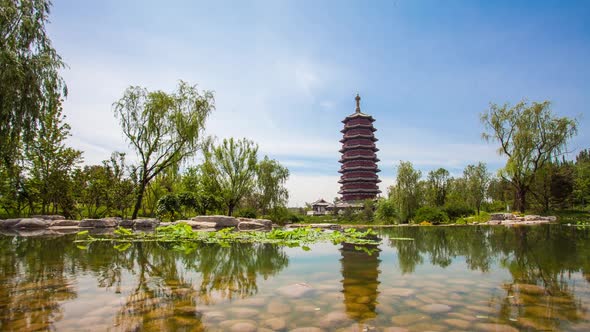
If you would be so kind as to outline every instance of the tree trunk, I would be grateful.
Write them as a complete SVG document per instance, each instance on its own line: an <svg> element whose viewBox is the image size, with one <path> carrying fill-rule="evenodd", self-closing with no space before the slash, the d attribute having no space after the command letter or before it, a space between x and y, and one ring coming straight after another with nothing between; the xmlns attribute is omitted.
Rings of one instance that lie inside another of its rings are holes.
<svg viewBox="0 0 590 332"><path fill-rule="evenodd" d="M232 216L234 208L235 208L235 204L231 203L229 204L228 205L228 216Z"/></svg>
<svg viewBox="0 0 590 332"><path fill-rule="evenodd" d="M147 183L146 178L142 179L139 191L137 194L136 201L132 215L131 219L136 219L142 204L143 197Z"/></svg>
<svg viewBox="0 0 590 332"><path fill-rule="evenodd" d="M518 186L516 190L515 205L514 210L517 211L524 213L526 209L526 193L527 189L522 186Z"/></svg>

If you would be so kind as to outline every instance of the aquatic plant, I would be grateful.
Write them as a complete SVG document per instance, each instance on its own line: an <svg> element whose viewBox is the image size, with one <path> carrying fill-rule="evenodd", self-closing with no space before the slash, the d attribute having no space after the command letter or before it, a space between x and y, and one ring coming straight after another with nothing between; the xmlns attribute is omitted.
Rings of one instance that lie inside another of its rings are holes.
<svg viewBox="0 0 590 332"><path fill-rule="evenodd" d="M156 242L181 244L193 242L214 243L227 247L230 243L267 243L295 247L300 247L304 250L311 250L305 245L320 242L330 242L334 244L347 243L360 247L364 245L377 245L381 242L373 230L360 231L353 228L348 228L343 231L330 231L305 227L290 229L274 229L270 231L236 231L232 228L226 228L212 232L203 232L195 231L186 222L172 225L158 227L153 233L135 232L126 228L118 227L112 236L107 235L98 237L90 235L87 231L78 232L75 241L82 249L94 242L113 242L117 250L124 250L128 248L126 244L134 242Z"/></svg>

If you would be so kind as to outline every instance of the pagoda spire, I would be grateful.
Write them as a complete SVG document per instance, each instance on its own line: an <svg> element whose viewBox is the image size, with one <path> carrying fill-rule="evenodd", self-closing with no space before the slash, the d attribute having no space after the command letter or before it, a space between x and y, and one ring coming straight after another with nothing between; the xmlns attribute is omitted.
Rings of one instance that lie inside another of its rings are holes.
<svg viewBox="0 0 590 332"><path fill-rule="evenodd" d="M360 102L361 98L357 92L356 98L355 96L356 104L356 108L355 112L358 113L362 112L360 110Z"/></svg>

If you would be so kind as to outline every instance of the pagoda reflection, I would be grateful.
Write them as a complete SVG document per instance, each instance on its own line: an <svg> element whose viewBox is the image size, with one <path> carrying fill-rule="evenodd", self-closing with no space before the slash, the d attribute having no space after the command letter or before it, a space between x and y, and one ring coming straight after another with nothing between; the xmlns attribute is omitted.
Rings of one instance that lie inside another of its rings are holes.
<svg viewBox="0 0 590 332"><path fill-rule="evenodd" d="M344 243L340 250L342 257L340 261L342 267L341 271L343 279L342 280L344 299L346 314L352 319L361 322L377 317L376 308L378 296L378 288L379 284L378 277L380 273L379 266L381 261L379 258L379 248L375 245L356 245Z"/></svg>

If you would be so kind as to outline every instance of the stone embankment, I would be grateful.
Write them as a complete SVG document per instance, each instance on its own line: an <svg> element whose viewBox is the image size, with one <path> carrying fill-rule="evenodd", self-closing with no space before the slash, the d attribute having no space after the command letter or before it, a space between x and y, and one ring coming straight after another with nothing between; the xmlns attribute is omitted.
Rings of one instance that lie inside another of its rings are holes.
<svg viewBox="0 0 590 332"><path fill-rule="evenodd" d="M557 217L553 216L546 216L532 215L518 216L511 213L496 213L490 215L490 220L484 224L495 225L530 225L548 223L557 221Z"/></svg>
<svg viewBox="0 0 590 332"><path fill-rule="evenodd" d="M272 229L272 221L265 219L238 218L218 215L210 216L199 216L186 220L180 220L173 222L161 222L155 218L143 218L131 220L114 217L109 217L97 219L67 220L64 216L54 215L36 215L29 218L23 218L0 220L0 229L5 232L26 235L55 235L80 231L84 229L90 229L96 232L107 233L117 227L122 227L138 229L152 229L158 226L164 226L183 222L189 224L193 229L204 230L215 230L230 227L234 227L239 230Z"/></svg>

